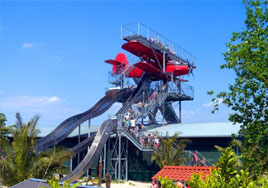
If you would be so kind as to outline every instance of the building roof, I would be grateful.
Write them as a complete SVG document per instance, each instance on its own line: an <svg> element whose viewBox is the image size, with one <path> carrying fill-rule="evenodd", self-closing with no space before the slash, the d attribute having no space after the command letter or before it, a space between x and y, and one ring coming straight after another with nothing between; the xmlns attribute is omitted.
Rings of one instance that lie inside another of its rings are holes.
<svg viewBox="0 0 268 188"><path fill-rule="evenodd" d="M166 177L167 177L174 180L175 181L188 181L192 174L198 174L202 173L202 177L204 178L208 175L210 174L210 170L214 168L212 167L206 167L202 166L198 167L182 166L164 166L164 168L162 169L153 176L152 179L158 179L159 176L163 178Z"/></svg>
<svg viewBox="0 0 268 188"><path fill-rule="evenodd" d="M44 180L31 178L31 179L23 181L23 182L17 184L12 186L11 188L29 188L44 187L48 187L48 188L50 187L46 181ZM79 188L99 188L95 186L93 186L95 187L91 186L80 185L76 187ZM61 181L59 184L62 185Z"/></svg>
<svg viewBox="0 0 268 188"><path fill-rule="evenodd" d="M232 124L232 122L211 122L207 123L189 123L169 124L164 126L153 128L146 132L148 133L153 132L157 132L161 135L165 135L168 130L169 135L174 135L176 132L180 134L180 137L188 137L186 138L193 137L231 137L233 133L234 134L238 134L239 128L240 130L240 125L238 124ZM41 133L37 136L41 137L45 136L55 129L57 127L48 126L44 126L46 127L39 127ZM81 129L81 135L87 135L88 133L88 127L82 124ZM91 125L90 130L90 132L95 132L99 129L99 125ZM78 130L76 129L67 137L74 137L78 135Z"/></svg>
<svg viewBox="0 0 268 188"><path fill-rule="evenodd" d="M186 138L193 137L231 137L233 133L234 134L238 134L239 128L240 130L240 126L239 124L235 124L235 125L231 122L210 122L206 123L187 123L173 124L169 124L165 126L157 127L153 129L150 129L147 133L153 132L157 132L161 135L165 135L167 131L169 135L174 135L176 132L180 134L180 137L188 137Z"/></svg>

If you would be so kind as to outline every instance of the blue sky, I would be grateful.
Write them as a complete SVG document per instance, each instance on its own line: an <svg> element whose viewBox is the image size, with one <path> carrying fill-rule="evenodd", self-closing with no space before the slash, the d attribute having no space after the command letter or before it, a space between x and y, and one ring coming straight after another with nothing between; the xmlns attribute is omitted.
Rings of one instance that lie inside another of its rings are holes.
<svg viewBox="0 0 268 188"><path fill-rule="evenodd" d="M125 2L121 1L108 2L104 1L59 1L55 2L49 1L9 1L0 1L0 112L5 113L8 120L7 125L15 122L15 113L20 112L26 121L36 114L42 115L38 126L55 126L70 116L87 110L103 96L108 85L108 71L112 70L109 64L103 63L107 59L115 58L116 54L124 51L120 46L125 42L120 39L120 25L140 21L173 41L192 53L197 57L197 68L194 72L195 77L189 76L189 84L195 87L195 101L184 102L182 106L182 122L206 122L227 121L230 110L223 106L220 111L213 115L209 112L212 110L211 99L206 92L212 89L216 91L226 90L234 78L233 71L222 70L218 67L225 62L222 54L226 49L225 43L230 40L232 32L242 30L244 26L245 12L244 7L240 1L155 1L129 1ZM112 109L102 116L93 120L93 124L100 124L110 114L114 113L119 106L117 103Z"/></svg>

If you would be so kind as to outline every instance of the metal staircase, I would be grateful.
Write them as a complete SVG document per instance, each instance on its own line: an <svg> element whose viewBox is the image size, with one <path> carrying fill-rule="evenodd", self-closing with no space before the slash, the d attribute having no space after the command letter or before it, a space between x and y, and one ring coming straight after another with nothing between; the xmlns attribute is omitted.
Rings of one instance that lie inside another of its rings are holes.
<svg viewBox="0 0 268 188"><path fill-rule="evenodd" d="M136 146L139 150L144 151L154 151L154 149L149 147L142 146L136 138L130 133L124 129L122 128L121 130L123 135Z"/></svg>

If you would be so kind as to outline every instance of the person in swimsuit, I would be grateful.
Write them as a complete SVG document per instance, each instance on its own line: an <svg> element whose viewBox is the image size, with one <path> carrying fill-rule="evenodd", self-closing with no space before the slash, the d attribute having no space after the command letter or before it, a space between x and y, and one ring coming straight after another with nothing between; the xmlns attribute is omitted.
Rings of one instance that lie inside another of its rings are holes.
<svg viewBox="0 0 268 188"><path fill-rule="evenodd" d="M155 180L154 181L153 179L152 184L150 188L158 188L158 186Z"/></svg>

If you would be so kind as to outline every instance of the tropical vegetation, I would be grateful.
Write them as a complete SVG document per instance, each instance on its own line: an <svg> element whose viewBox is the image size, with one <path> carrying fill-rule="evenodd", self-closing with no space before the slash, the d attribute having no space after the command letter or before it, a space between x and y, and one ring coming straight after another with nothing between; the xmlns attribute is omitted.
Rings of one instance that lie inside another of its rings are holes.
<svg viewBox="0 0 268 188"><path fill-rule="evenodd" d="M228 119L234 123L238 123L241 125L239 134L242 138L242 142L243 146L241 152L241 159L244 165L248 170L249 175L257 178L268 170L268 102L268 0L247 0L242 2L244 2L246 9L246 17L244 29L240 32L234 32L230 42L227 45L227 52L223 53L226 63L221 66L221 68L233 70L236 76L234 83L229 85L228 91L224 91L217 94L212 100L217 101L221 98L226 105L232 109L232 113ZM216 102L214 111L219 109L219 104ZM214 94L212 90L209 94Z"/></svg>
<svg viewBox="0 0 268 188"><path fill-rule="evenodd" d="M193 188L248 188L268 188L268 180L266 176L258 176L256 179L254 176L250 176L250 172L245 168L243 169L239 164L239 159L231 147L223 148L217 147L221 152L221 156L219 159L218 163L214 165L214 169L211 171L211 175L207 175L204 180L202 177L202 174L193 174L189 182L187 182L190 187Z"/></svg>
<svg viewBox="0 0 268 188"><path fill-rule="evenodd" d="M3 185L10 186L18 183L24 180L31 178L38 178L42 179L47 178L52 178L53 174L60 171L65 171L67 170L63 163L72 157L73 153L67 150L63 149L58 149L54 148L50 150L45 152L41 152L37 153L35 149L35 143L39 130L37 129L37 125L39 118L38 114L27 123L23 123L22 119L19 113L16 114L16 124L8 127L4 128L8 130L8 136L6 135L0 138L2 150L2 160L0 160L0 180Z"/></svg>
<svg viewBox="0 0 268 188"><path fill-rule="evenodd" d="M166 165L183 165L185 161L184 156L184 150L187 145L190 141L186 139L179 139L179 134L177 133L170 137L168 134L168 132L167 131L165 137L162 138L161 137L159 146L153 154L152 156L152 160L156 162L159 167L162 168Z"/></svg>
<svg viewBox="0 0 268 188"><path fill-rule="evenodd" d="M162 178L162 177L159 176L158 179L161 185L161 188L177 188L176 184L174 183L173 179L168 178L167 176Z"/></svg>
<svg viewBox="0 0 268 188"><path fill-rule="evenodd" d="M50 186L50 188L74 188L80 185L79 182L77 182L71 185L69 180L67 183L65 180L62 184L61 186L59 182L59 181L54 179L48 180L48 179L46 180ZM48 188L46 187L40 187L43 188Z"/></svg>

